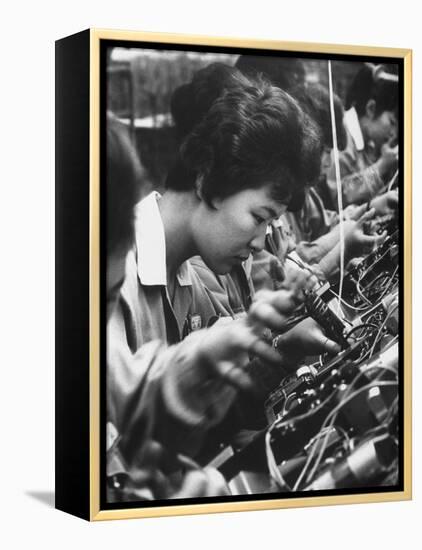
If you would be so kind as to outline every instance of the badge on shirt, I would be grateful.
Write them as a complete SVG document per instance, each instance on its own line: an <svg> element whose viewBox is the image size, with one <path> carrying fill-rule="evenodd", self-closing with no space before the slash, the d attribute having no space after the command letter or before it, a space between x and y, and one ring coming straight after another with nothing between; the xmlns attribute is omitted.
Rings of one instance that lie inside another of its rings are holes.
<svg viewBox="0 0 422 550"><path fill-rule="evenodd" d="M193 314L189 315L189 322L190 330L191 332L199 330L202 328L202 320L200 315L198 314Z"/></svg>

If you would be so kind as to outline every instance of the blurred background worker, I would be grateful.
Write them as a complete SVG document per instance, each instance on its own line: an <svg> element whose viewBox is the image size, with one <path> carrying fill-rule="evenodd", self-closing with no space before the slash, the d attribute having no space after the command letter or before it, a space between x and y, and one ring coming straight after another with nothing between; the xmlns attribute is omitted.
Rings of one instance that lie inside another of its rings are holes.
<svg viewBox="0 0 422 550"><path fill-rule="evenodd" d="M288 253L294 251L302 261L313 266L313 270L323 278L332 276L338 270L340 259L339 232L339 217L337 212L326 208L317 188L318 181L325 178L325 170L330 166L333 139L332 134L329 91L322 83L307 83L302 79L297 79L297 64L300 60L241 56L235 66L245 68L246 72L268 80L274 85L284 85L318 127L319 137L320 165L313 175L310 170L308 180L304 186L297 185L287 210L278 221L277 226L272 225L270 233L273 241L277 240L277 247L269 246L267 252L255 253L252 269L253 280L255 288L275 288L271 280L274 276L274 255L284 264ZM371 208L361 207L352 204L344 211L344 217L348 220L345 224L345 255L346 261L362 253L362 247L369 248L381 242L386 235L368 235L365 228L369 220L376 214L383 214L389 211L390 202L394 209L395 192L391 192L373 200ZM337 135L337 147L343 151L347 145L347 131L343 121L343 107L340 99L335 93L333 98ZM289 238L289 245L282 245Z"/></svg>
<svg viewBox="0 0 422 550"><path fill-rule="evenodd" d="M347 131L347 145L344 151L340 152L340 170L344 206L351 204L360 204L374 198L388 186L397 175L398 161L398 148L397 144L398 130L397 116L398 102L398 76L386 66L365 63L356 75L348 89L345 106L346 110L344 120ZM337 208L337 189L334 162L327 173L327 191L324 195L332 209Z"/></svg>
<svg viewBox="0 0 422 550"><path fill-rule="evenodd" d="M326 208L318 189L318 183L325 180L325 171L332 154L333 145L329 91L324 85L311 83L292 89L291 93L318 126L321 138L320 152L321 156L321 167L317 178L305 187L302 200L302 207L294 212L288 211L284 215L296 240L295 251L303 261L309 264L320 264L319 269L325 277L330 277L337 271L339 262L339 215L337 211ZM386 234L371 234L367 227L368 223L373 217L393 212L397 206L397 193L392 190L374 198L369 205L360 206L351 204L343 210L345 241L345 262L361 254L363 250L369 250L382 242ZM337 95L333 93L333 100L336 126L337 146L339 151L344 151L347 146L347 130L344 123L342 102ZM338 255L331 252L336 246Z"/></svg>

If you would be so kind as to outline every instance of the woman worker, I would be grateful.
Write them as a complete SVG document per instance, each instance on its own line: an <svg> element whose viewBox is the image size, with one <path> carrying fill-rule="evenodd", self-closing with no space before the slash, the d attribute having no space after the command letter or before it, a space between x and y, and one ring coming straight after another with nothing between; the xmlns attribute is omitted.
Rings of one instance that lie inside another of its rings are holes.
<svg viewBox="0 0 422 550"><path fill-rule="evenodd" d="M111 116L107 121L107 147L106 194L107 212L107 316L109 320L107 342L107 473L109 481L108 500L134 500L156 498L176 498L225 494L225 484L217 472L211 469L200 470L196 468L187 473L175 487L165 474L165 464L168 460L168 450L150 438L158 433L157 425L185 425L187 431L200 431L223 416L235 393L233 387L245 387L250 381L241 369L252 343L256 353L269 359L274 358L275 352L257 338L261 327L282 322L284 309L291 310L295 304L293 293L285 291L254 304L248 317L236 326L218 327L196 332L182 343L169 348L161 342L149 342L133 355L116 339L116 333L110 329L112 319L119 302L119 292L124 279L126 255L133 245L134 235L134 205L147 188L146 177L123 126Z"/></svg>
<svg viewBox="0 0 422 550"><path fill-rule="evenodd" d="M181 159L185 168L193 177L171 180L171 185L161 198L154 192L141 201L135 209L135 245L128 255L125 278L116 309L110 321L108 332L110 340L109 357L114 364L118 364L119 358L143 348L144 344L156 339L170 343L180 342L185 336L198 330L225 313L215 296L209 294L190 264L189 258L199 254L211 270L218 274L224 274L247 259L252 252L263 249L267 223L280 216L289 200L293 185L305 180L303 158L312 159L318 148L309 135L309 121L292 97L268 84L252 84L226 92L214 102L203 118L186 137L181 148ZM166 445L194 454L198 449L212 410L218 421L228 409L218 401L201 416L201 428L193 431L192 426L197 419L188 418L180 407L176 416L188 426L182 438L170 422L158 423L157 438L166 441ZM304 293L294 286L285 291L290 297L278 308L284 312L275 323L265 313L262 324L279 329L288 311L292 310ZM263 341L254 338L249 353L261 355ZM326 347L338 352L338 346L323 336ZM174 386L170 383L166 388L170 394Z"/></svg>

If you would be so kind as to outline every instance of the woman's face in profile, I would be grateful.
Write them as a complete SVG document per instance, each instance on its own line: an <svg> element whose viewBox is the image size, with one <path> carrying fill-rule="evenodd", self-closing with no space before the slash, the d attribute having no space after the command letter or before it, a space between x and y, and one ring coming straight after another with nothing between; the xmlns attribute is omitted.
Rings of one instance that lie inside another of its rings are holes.
<svg viewBox="0 0 422 550"><path fill-rule="evenodd" d="M321 174L327 174L327 173L331 166L332 160L332 148L327 146L324 146L321 156L321 160L320 171Z"/></svg>
<svg viewBox="0 0 422 550"><path fill-rule="evenodd" d="M272 220L276 219L286 210L286 206L275 200L271 195L272 183L267 183L258 188L243 190L225 198L212 199L212 207L202 200L193 220L194 236L199 253L209 268L218 274L223 274L228 272L236 265L246 260L252 252L264 249L267 226Z"/></svg>
<svg viewBox="0 0 422 550"><path fill-rule="evenodd" d="M384 143L397 137L398 127L397 119L394 112L385 110L378 116L371 121L370 126L370 137L375 144L378 154L379 154L381 147Z"/></svg>

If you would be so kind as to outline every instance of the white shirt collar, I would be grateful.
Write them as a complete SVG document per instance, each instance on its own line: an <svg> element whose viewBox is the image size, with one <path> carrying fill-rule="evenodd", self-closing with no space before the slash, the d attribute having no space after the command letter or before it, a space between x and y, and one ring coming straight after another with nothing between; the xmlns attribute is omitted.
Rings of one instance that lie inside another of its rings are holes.
<svg viewBox="0 0 422 550"><path fill-rule="evenodd" d="M353 107L344 113L344 121L347 128L352 137L355 144L357 150L360 151L364 150L364 139L361 128L358 116L356 109Z"/></svg>
<svg viewBox="0 0 422 550"><path fill-rule="evenodd" d="M137 250L137 267L139 279L143 285L167 285L166 254L165 232L157 201L160 197L159 192L153 191L136 205L135 210L135 238ZM181 286L191 286L192 284L189 268L190 266L188 262L184 262L179 268L177 274L178 281Z"/></svg>

